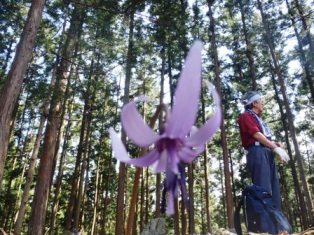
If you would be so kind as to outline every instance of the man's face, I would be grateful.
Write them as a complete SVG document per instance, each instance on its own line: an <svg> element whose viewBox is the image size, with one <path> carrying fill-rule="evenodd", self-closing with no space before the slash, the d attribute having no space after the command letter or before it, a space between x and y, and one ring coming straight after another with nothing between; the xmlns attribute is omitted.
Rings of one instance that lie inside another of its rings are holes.
<svg viewBox="0 0 314 235"><path fill-rule="evenodd" d="M264 105L264 101L262 99L258 99L260 100L257 100L253 102L253 106L255 110L257 113L261 113L263 110Z"/></svg>

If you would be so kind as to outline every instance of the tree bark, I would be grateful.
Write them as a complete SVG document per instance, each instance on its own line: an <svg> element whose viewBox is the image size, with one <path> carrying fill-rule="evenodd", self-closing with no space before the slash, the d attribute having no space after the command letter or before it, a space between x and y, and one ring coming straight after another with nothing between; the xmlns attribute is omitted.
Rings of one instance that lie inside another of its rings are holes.
<svg viewBox="0 0 314 235"><path fill-rule="evenodd" d="M311 68L309 61L306 57L305 53L303 49L302 40L300 35L297 29L295 17L292 9L291 8L289 3L288 0L286 0L286 4L289 12L291 21L295 34L298 44L298 52L300 59L300 61L303 67L304 71L304 75L308 84L310 91L312 99L313 104L314 102L314 84L313 84Z"/></svg>
<svg viewBox="0 0 314 235"><path fill-rule="evenodd" d="M205 232L212 234L210 233L212 233L210 213L209 196L209 185L208 180L209 182L208 175L208 159L207 161L208 156L207 154L208 150L207 143L205 146L204 157L203 162L204 160L204 172L205 190L205 203L206 221L206 228ZM201 93L201 97L202 105L201 103L202 114L201 119L202 117L202 123L205 123L206 119L205 118L205 104L203 94L204 92Z"/></svg>
<svg viewBox="0 0 314 235"><path fill-rule="evenodd" d="M145 200L146 198L145 203L145 225L149 224L148 223L149 213L149 203L150 199L149 194L149 172L148 168L146 168L145 181Z"/></svg>
<svg viewBox="0 0 314 235"><path fill-rule="evenodd" d="M186 210L184 202L182 197L181 196L181 201L179 201L180 209L179 211L181 212L181 230L181 234L187 234L187 221ZM175 218L177 218L177 225L179 228L179 215ZM176 203L178 203L178 200L176 200ZM176 233L176 235L178 234L179 235L180 233Z"/></svg>
<svg viewBox="0 0 314 235"><path fill-rule="evenodd" d="M105 229L107 221L107 214L109 202L109 186L111 178L109 174L109 177L106 178L105 187L105 196L103 202L104 202L102 218L102 222L103 226L101 228L101 233L99 234L105 234ZM108 163L108 167L111 164L109 159ZM113 156L110 156L110 160L112 157Z"/></svg>
<svg viewBox="0 0 314 235"><path fill-rule="evenodd" d="M227 211L227 216L228 228L234 228L234 223L233 219L234 209L231 182L231 178L229 166L228 155L228 150L227 141L226 130L224 122L224 118L222 118L221 125L221 136L223 156L224 169L225 181L226 199ZM211 55L214 62L215 78L215 84L222 100L223 100L223 95L221 86L220 71L220 67L218 58L218 54L215 33L215 20L213 16L212 7L214 1L207 0L209 11L208 9L208 14L210 21L209 32L211 40L211 45L212 51ZM224 112L224 108L222 106L222 112Z"/></svg>
<svg viewBox="0 0 314 235"><path fill-rule="evenodd" d="M66 153L68 149L68 143L70 139L71 118L72 110L72 103L74 98L74 94L69 105L68 116L68 120L69 120L66 126L65 131L63 142L63 147L60 158L58 170L58 174L57 176L55 188L53 200L51 207L50 228L49 232L51 235L55 234L55 229L56 217L59 206L59 197L61 190L62 181L63 177L64 165Z"/></svg>
<svg viewBox="0 0 314 235"><path fill-rule="evenodd" d="M126 235L132 235L133 230L135 213L136 205L138 200L138 196L139 180L141 176L142 172L142 169L140 168L136 168L133 187L132 191L130 204L129 209L129 213L126 230Z"/></svg>
<svg viewBox="0 0 314 235"><path fill-rule="evenodd" d="M310 27L309 27L307 22L306 17L304 14L303 6L302 5L299 1L300 0L294 0L295 5L299 13L299 15L301 19L302 25L307 42L309 45L309 54L310 60L312 63L312 69L314 69L314 45L310 31Z"/></svg>
<svg viewBox="0 0 314 235"><path fill-rule="evenodd" d="M83 188L84 175L84 171L83 166L86 167L86 159L85 159L87 150L90 128L92 107L92 103L94 99L94 95L91 90L92 82L93 78L94 60L91 61L89 76L87 84L87 88L84 95L84 105L81 124L80 135L77 154L74 172L72 176L71 189L70 199L67 208L66 214L65 231L71 231L73 227L73 229L78 231L79 222L80 214L80 202L82 195L80 195Z"/></svg>
<svg viewBox="0 0 314 235"><path fill-rule="evenodd" d="M189 234L194 234L195 232L195 226L194 209L194 176L193 172L194 164L192 163L188 165L188 182L189 206L188 210L189 220Z"/></svg>
<svg viewBox="0 0 314 235"><path fill-rule="evenodd" d="M10 232L14 223L14 214L16 210L16 204L19 204L19 198L21 187L26 169L26 163L23 164L23 169L19 177L14 177L14 173L11 173L9 178L7 190L5 194L5 208L4 212L5 218L3 225L4 229ZM25 106L23 111L21 125L20 129L21 133L18 146L21 146L16 154L13 164L12 169L13 172L19 168L18 164L18 159L23 159L23 158L27 159L28 153L27 149L28 145L31 140L31 138L29 134L31 129L33 129L34 125L34 120L30 120L31 124L30 122L26 130L22 127L26 124L24 121L25 114L26 114L28 99L26 99ZM30 116L34 115L33 111L32 109ZM25 133L23 138L22 132L26 132ZM17 188L17 182L20 182ZM14 192L14 191L17 191L16 196Z"/></svg>
<svg viewBox="0 0 314 235"><path fill-rule="evenodd" d="M141 179L141 186L140 203L140 232L142 232L144 228L144 200L145 202L144 197L145 197L144 190L144 175L142 172Z"/></svg>
<svg viewBox="0 0 314 235"><path fill-rule="evenodd" d="M179 224L179 205L178 198L175 198L174 201L174 211L175 211L173 216L174 232L175 235L180 235Z"/></svg>
<svg viewBox="0 0 314 235"><path fill-rule="evenodd" d="M159 104L162 105L164 101L163 102L164 96L164 84L165 70L166 60L165 51L165 47L163 44L163 47L161 51L161 60L162 58L161 72L160 89L160 93ZM156 218L159 217L161 212L160 213L161 191L161 174L159 173L157 173L156 178L156 209L155 216ZM159 115L159 121L158 123L159 131L161 134L164 124L164 123L162 115Z"/></svg>
<svg viewBox="0 0 314 235"><path fill-rule="evenodd" d="M86 149L85 150L84 144L86 137L86 132L88 105L87 98L85 98L85 102L84 106L82 119L81 123L80 136L77 153L75 166L74 171L72 176L71 189L71 193L69 198L69 202L67 208L65 222L65 229L66 231L70 231L72 227L72 223L73 219L77 196L78 196L79 187L79 183L81 167L83 156ZM90 86L90 81L88 84L87 93L89 92Z"/></svg>
<svg viewBox="0 0 314 235"><path fill-rule="evenodd" d="M44 127L48 110L44 110L42 115L41 116L40 123L38 129L36 138L34 146L30 160L29 168L27 172L26 182L25 183L20 207L17 216L14 226L14 234L18 235L21 234L21 230L24 217L26 208L28 204L29 195L31 187L31 185L33 181L33 176L35 171L36 161L38 155L41 139L42 141L42 134Z"/></svg>
<svg viewBox="0 0 314 235"><path fill-rule="evenodd" d="M275 97L279 106L281 120L283 127L285 135L285 142L287 146L288 153L291 159L289 163L291 169L294 186L294 189L297 201L299 202L300 206L300 208L295 208L300 215L301 217L301 226L304 230L307 225L307 223L306 214L307 214L305 201L303 196L301 192L297 171L295 165L295 160L294 158L289 140L289 136L287 124L283 108L283 106L282 102L279 97L279 92L276 86L275 80L275 76L273 72L273 67L271 66L271 62L269 62L271 71L271 75L273 88L275 92ZM300 209L301 207L301 212L300 214Z"/></svg>
<svg viewBox="0 0 314 235"><path fill-rule="evenodd" d="M18 128L17 129L18 134L17 135L17 150L10 160L11 160L12 164L6 165L11 168L14 173L15 168L16 170L18 159L22 159L22 155L25 150L26 146L26 136L28 135L29 129L29 127L25 134L21 134L25 132L25 131L23 127L26 124L25 121L26 112L28 108L29 98L29 97L28 93L25 99L25 103L22 111L21 112L19 119L20 119L20 124ZM14 200L12 200L13 195L12 194L12 189L14 189L15 182L15 178L13 173L9 173L6 185L7 185L5 192L3 193L4 197L4 203L3 210L1 214L2 218L0 223L3 224L3 228L6 230L9 230L8 225L10 220L11 214L14 210L13 209ZM15 119L18 113L17 111L15 117ZM18 109L18 107L15 108Z"/></svg>
<svg viewBox="0 0 314 235"><path fill-rule="evenodd" d="M288 120L288 126L291 137L294 145L296 158L298 166L300 173L302 189L302 193L305 197L307 206L307 218L308 224L313 221L313 217L312 213L313 207L308 187L305 175L302 157L300 152L298 143L296 137L296 133L294 125L292 112L289 103L286 90L286 86L283 78L281 68L278 60L276 56L275 48L273 42L271 34L262 6L261 1L257 0L258 5L262 18L263 25L267 42L271 55L273 61L274 69L278 79L283 100L286 111L286 115Z"/></svg>
<svg viewBox="0 0 314 235"><path fill-rule="evenodd" d="M92 105L95 99L94 86L93 84L95 80L93 73L94 69L94 60L91 61L87 90L85 94L85 100L84 111L82 119L82 126L84 135L82 141L80 141L81 145L81 154L83 155L82 162L78 162L78 164L81 164L80 171L79 183L78 188L76 199L74 204L73 219L74 227L73 232L80 231L81 215L83 204L84 199L85 191L84 183L86 179L85 175L88 171L89 159L90 150L89 152L90 140L91 130L92 114L93 110ZM98 65L98 59L97 62Z"/></svg>
<svg viewBox="0 0 314 235"><path fill-rule="evenodd" d="M80 172L79 184L78 193L75 203L73 218L74 222L73 223L73 230L72 230L74 233L79 232L81 228L80 227L82 216L83 207L84 197L86 186L86 175L88 171L89 159L88 161L90 152L88 151L89 150L85 151L83 155L82 164ZM87 131L84 143L84 146L89 146L90 136L90 117L88 117L87 124Z"/></svg>
<svg viewBox="0 0 314 235"><path fill-rule="evenodd" d="M42 234L43 232L45 221L47 204L51 179L53 174L52 170L55 151L57 134L60 124L61 107L65 92L69 76L71 61L75 47L78 42L82 24L82 19L83 11L77 6L75 6L70 24L70 26L67 37L62 54L62 58L56 74L56 83L54 89L49 112L48 123L46 128L43 151L39 167L38 180L36 185L29 226L28 234Z"/></svg>
<svg viewBox="0 0 314 235"><path fill-rule="evenodd" d="M124 199L125 184L126 172L126 168L125 164L121 162L119 167L118 184L117 206L116 213L116 218L115 235L124 235ZM128 47L126 65L126 74L124 88L124 93L123 104L125 105L129 100L129 94L130 82L132 75L133 58L134 48L133 36L134 32L134 19L135 7L131 1L131 9L129 19L130 19L129 30ZM122 130L122 141L125 145L126 141L126 134Z"/></svg>
<svg viewBox="0 0 314 235"><path fill-rule="evenodd" d="M100 173L100 157L98 157L97 162L96 177L95 184L95 188L94 205L93 216L91 230L91 235L97 234L97 217L98 213L99 197L99 191Z"/></svg>
<svg viewBox="0 0 314 235"><path fill-rule="evenodd" d="M49 105L51 96L50 92L49 95L44 102L42 110L42 112L38 129L36 138L34 146L30 160L29 168L27 172L26 180L21 201L21 204L18 212L17 213L14 226L14 234L20 234L21 232L22 225L25 214L25 212L30 195L30 191L34 175L35 174L36 160L37 159L41 141L43 136L42 134L44 127L49 111ZM50 87L51 92L54 88L57 68L59 60L59 57L57 56L56 60L53 66ZM60 49L59 49L57 54L59 54Z"/></svg>
<svg viewBox="0 0 314 235"><path fill-rule="evenodd" d="M211 234L212 233L211 222L211 218L209 198L209 185L208 181L209 181L208 177L207 160L207 146L205 147L204 158L204 168L205 192L205 203L206 221L206 232Z"/></svg>
<svg viewBox="0 0 314 235"><path fill-rule="evenodd" d="M60 119L60 124L58 132L52 166L52 172L55 172L56 165L59 158L60 158L60 161L58 173L57 180L55 187L54 195L53 200L50 221L50 225L51 225L49 233L52 234L54 233L55 220L58 207L59 194L61 189L62 176L63 172L63 162L65 157L66 151L66 145L68 140L69 139L64 139L64 143L61 155L60 157L59 150L60 144L64 136L65 126L65 116L68 110L69 116L69 120L66 126L66 132L69 132L69 130L71 123L70 118L71 112L71 108L68 107L72 106L74 96L74 92L72 96L71 101L68 101L70 90L71 83L70 78L72 77L74 66L71 66L69 77L67 84L66 89L62 103L62 107L64 107L61 112ZM51 181L49 191L53 191L53 184ZM73 57L74 59L77 55L77 46ZM67 138L68 133L64 137ZM77 77L77 70L76 75ZM52 182L52 177L51 180Z"/></svg>
<svg viewBox="0 0 314 235"><path fill-rule="evenodd" d="M290 205L289 207L289 201L288 192L289 192L287 179L287 174L284 172L282 167L279 167L278 171L280 175L280 183L282 187L281 186L283 193L283 209L286 213L288 218L288 221L292 221L293 223L292 208Z"/></svg>
<svg viewBox="0 0 314 235"><path fill-rule="evenodd" d="M245 39L246 49L246 56L248 60L249 64L249 72L252 83L252 90L256 90L257 89L256 76L255 69L256 71L255 65L253 53L253 48L250 40L245 17L246 15L244 11L244 8L242 0L238 0L239 6L240 6L241 18L242 25L244 38Z"/></svg>
<svg viewBox="0 0 314 235"><path fill-rule="evenodd" d="M18 44L15 56L10 70L7 78L1 92L0 97L0 166L0 186L2 182L3 174L9 139L10 124L12 113L14 109L23 81L27 68L32 56L32 52L35 42L37 32L41 21L45 0L33 0L31 5L25 25L22 33L21 38Z"/></svg>
<svg viewBox="0 0 314 235"><path fill-rule="evenodd" d="M98 187L99 189L97 210L99 215L96 219L96 223L95 234L105 234L106 220L107 205L108 205L107 201L109 192L109 181L110 183L112 173L111 172L112 166L111 168L112 162L112 153L108 154L108 156L104 155L105 147L104 139L105 137L105 122L102 122L102 126L100 131L101 135L99 145L100 145L99 160L100 162L99 167L100 175ZM105 108L103 108L102 113L103 116L105 113ZM104 169L109 169L106 171ZM99 227L98 225L99 222ZM107 164L107 168L106 167Z"/></svg>

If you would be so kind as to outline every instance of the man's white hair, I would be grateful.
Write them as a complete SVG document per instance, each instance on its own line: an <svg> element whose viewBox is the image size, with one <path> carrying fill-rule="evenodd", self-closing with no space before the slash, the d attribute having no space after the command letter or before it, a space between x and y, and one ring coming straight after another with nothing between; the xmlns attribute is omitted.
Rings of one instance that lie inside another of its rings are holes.
<svg viewBox="0 0 314 235"><path fill-rule="evenodd" d="M249 92L245 93L242 99L242 103L246 106L252 104L253 102L258 100L262 98L262 96L259 92L255 91L247 91Z"/></svg>

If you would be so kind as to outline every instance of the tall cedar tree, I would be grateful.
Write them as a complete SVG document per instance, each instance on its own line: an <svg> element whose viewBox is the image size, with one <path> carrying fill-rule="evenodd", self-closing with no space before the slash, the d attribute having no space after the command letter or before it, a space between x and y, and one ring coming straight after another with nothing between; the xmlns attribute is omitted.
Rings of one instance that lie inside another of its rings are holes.
<svg viewBox="0 0 314 235"><path fill-rule="evenodd" d="M43 151L39 165L39 169L32 207L32 211L29 224L28 234L42 234L44 229L48 197L53 171L52 173L56 144L57 134L60 124L60 117L62 110L62 104L69 77L69 73L76 45L79 40L79 36L82 26L83 8L79 5L75 5L72 15L70 25L65 43L63 48L61 60L56 73L56 81L51 102L47 125L45 133Z"/></svg>
<svg viewBox="0 0 314 235"><path fill-rule="evenodd" d="M313 104L314 102L314 92L313 75L312 77L313 71L312 72L311 69L310 60L306 56L305 50L303 49L304 43L302 42L302 38L298 30L296 21L297 21L295 14L295 10L291 8L290 4L289 4L288 0L285 0L287 6L288 12L290 16L291 23L294 30L295 34L298 44L298 54L300 58L300 61L303 67L304 71L304 75L308 84L310 91L312 99Z"/></svg>
<svg viewBox="0 0 314 235"><path fill-rule="evenodd" d="M296 133L293 120L293 116L287 95L286 86L282 73L282 70L276 54L274 43L271 33L263 8L262 4L260 0L258 0L257 3L262 17L262 21L268 46L270 51L274 68L276 74L278 79L283 100L286 111L286 115L288 120L288 126L291 137L294 145L296 158L300 173L302 188L302 193L305 198L307 206L307 211L303 212L307 214L307 220L305 224L306 228L310 225L313 220L313 216L312 213L313 207L305 175L304 166L303 160L300 152L299 145L296 138Z"/></svg>
<svg viewBox="0 0 314 235"><path fill-rule="evenodd" d="M32 51L35 43L36 35L38 29L41 21L45 0L33 0L32 2L21 38L18 44L13 62L7 78L1 92L0 97L0 166L0 186L2 181L5 162L9 140L10 126L11 117L17 101L22 85L23 81L27 68L32 56Z"/></svg>
<svg viewBox="0 0 314 235"><path fill-rule="evenodd" d="M222 118L221 127L221 136L223 156L224 170L225 182L226 198L227 212L227 216L228 228L234 228L234 223L233 219L234 209L232 192L231 183L231 177L229 165L228 150L227 141L226 130L224 122L224 118ZM211 54L213 61L214 65L215 77L215 84L219 93L220 93L221 98L223 94L222 90L220 74L220 67L219 63L217 45L215 33L215 20L213 16L212 8L214 3L215 2L211 0L207 0L209 10L208 11L208 15L210 20L209 31L211 42Z"/></svg>
<svg viewBox="0 0 314 235"><path fill-rule="evenodd" d="M134 45L133 38L134 30L134 26L135 2L131 1L129 10L129 31L128 46L126 62L126 69L125 78L124 91L123 104L128 103L129 99L129 95L130 83L132 75L132 62L134 59ZM115 234L120 235L124 234L124 193L125 189L126 171L126 166L124 163L120 163L119 169L118 184L117 206L116 211L116 219ZM122 130L122 141L126 144L126 134Z"/></svg>

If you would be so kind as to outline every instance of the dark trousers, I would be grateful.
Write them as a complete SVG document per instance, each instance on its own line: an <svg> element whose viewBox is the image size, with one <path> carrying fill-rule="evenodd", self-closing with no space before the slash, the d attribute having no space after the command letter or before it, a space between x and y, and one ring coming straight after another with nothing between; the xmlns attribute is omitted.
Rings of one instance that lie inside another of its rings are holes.
<svg viewBox="0 0 314 235"><path fill-rule="evenodd" d="M247 161L247 166L251 176L253 184L257 185L262 187L272 194L273 203L277 206L278 209L281 209L280 189L278 175L277 170L274 159L275 155L269 148L261 146L252 146L248 148Z"/></svg>

